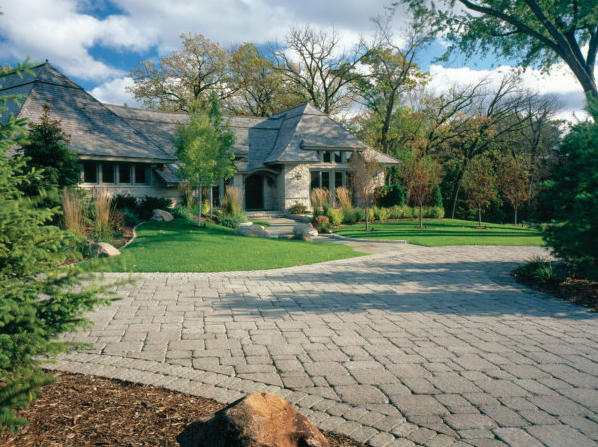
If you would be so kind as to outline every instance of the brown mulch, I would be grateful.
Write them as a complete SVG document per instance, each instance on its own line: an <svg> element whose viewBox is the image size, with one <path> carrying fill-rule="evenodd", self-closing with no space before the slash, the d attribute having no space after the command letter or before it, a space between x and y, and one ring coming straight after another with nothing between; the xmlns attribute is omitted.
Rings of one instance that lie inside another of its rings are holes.
<svg viewBox="0 0 598 447"><path fill-rule="evenodd" d="M176 437L187 425L200 417L212 414L226 406L213 400L189 395L165 389L84 375L57 373L59 381L43 388L34 404L27 410L21 411L20 415L30 422L19 434L7 433L0 435L0 445L4 447L67 447L108 446L131 447L178 447ZM332 447L365 447L364 445L337 434L324 433Z"/></svg>
<svg viewBox="0 0 598 447"><path fill-rule="evenodd" d="M591 308L595 311L598 311L598 282L593 282L583 279L568 278L562 281L547 284L538 288L541 290L556 297L575 304Z"/></svg>

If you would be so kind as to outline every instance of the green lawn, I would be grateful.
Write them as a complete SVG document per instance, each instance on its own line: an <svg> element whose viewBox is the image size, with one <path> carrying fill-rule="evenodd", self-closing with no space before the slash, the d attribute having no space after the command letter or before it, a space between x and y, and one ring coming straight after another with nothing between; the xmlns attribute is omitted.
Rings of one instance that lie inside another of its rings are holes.
<svg viewBox="0 0 598 447"><path fill-rule="evenodd" d="M397 239L406 240L410 243L430 247L456 245L478 245L543 246L544 244L539 230L519 226L484 223L490 229L477 229L478 222L447 219L423 221L426 229L419 230L419 221L407 221L376 223L370 224L374 231L365 232L365 224L358 224L336 228L335 233L346 237L374 239Z"/></svg>
<svg viewBox="0 0 598 447"><path fill-rule="evenodd" d="M138 236L130 246L122 250L121 255L116 257L103 259L108 271L157 272L212 272L268 269L300 265L359 256L365 254L353 251L350 247L338 244L277 239L264 239L234 235L230 229L211 224L206 228L197 228L194 223L184 220L176 220L169 222L149 222L137 228Z"/></svg>

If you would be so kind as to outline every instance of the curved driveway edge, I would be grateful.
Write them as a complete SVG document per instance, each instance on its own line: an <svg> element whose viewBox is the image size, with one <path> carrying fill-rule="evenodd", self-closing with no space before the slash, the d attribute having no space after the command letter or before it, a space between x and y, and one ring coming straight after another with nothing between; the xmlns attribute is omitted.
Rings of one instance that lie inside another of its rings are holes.
<svg viewBox="0 0 598 447"><path fill-rule="evenodd" d="M598 439L598 314L522 287L505 275L518 263L546 251L540 248L467 246L434 248L404 246L399 250L370 256L297 267L257 272L140 274L137 285L117 288L123 299L90 315L96 324L93 330L68 337L94 344L91 350L66 356L48 367L58 370L90 374L155 385L230 402L253 390L275 392L290 402L322 429L335 431L374 446L450 445L499 446L595 446Z"/></svg>

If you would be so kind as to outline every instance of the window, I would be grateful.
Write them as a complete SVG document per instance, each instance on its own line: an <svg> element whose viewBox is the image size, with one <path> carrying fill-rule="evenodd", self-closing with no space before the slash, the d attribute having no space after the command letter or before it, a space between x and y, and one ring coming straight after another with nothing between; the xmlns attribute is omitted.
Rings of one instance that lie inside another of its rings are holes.
<svg viewBox="0 0 598 447"><path fill-rule="evenodd" d="M344 175L344 172L340 171L336 171L334 174L335 178L335 188L343 187L344 185L343 179Z"/></svg>
<svg viewBox="0 0 598 447"><path fill-rule="evenodd" d="M323 162L327 163L331 163L331 152L328 151L324 151L323 154Z"/></svg>
<svg viewBox="0 0 598 447"><path fill-rule="evenodd" d="M118 168L119 170L119 183L131 183L131 165L129 164L119 164Z"/></svg>
<svg viewBox="0 0 598 447"><path fill-rule="evenodd" d="M310 189L320 188L320 172L318 171L313 171L311 172L311 176Z"/></svg>
<svg viewBox="0 0 598 447"><path fill-rule="evenodd" d="M102 163L102 183L115 183L115 165L111 163Z"/></svg>
<svg viewBox="0 0 598 447"><path fill-rule="evenodd" d="M86 183L97 183L98 180L97 175L97 167L95 162L83 162L83 181Z"/></svg>
<svg viewBox="0 0 598 447"><path fill-rule="evenodd" d="M334 161L337 163L341 163L343 160L343 152L339 151L336 151L334 154Z"/></svg>
<svg viewBox="0 0 598 447"><path fill-rule="evenodd" d="M146 166L144 165L135 165L135 183L143 183L143 184L147 183L146 174Z"/></svg>
<svg viewBox="0 0 598 447"><path fill-rule="evenodd" d="M321 172L321 188L329 190L330 188L330 172L326 171L322 171L324 172Z"/></svg>

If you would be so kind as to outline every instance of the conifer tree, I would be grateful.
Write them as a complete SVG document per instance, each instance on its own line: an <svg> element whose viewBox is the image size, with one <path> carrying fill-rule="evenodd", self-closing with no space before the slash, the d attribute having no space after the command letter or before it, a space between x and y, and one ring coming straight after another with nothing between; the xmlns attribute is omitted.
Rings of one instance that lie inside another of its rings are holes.
<svg viewBox="0 0 598 447"><path fill-rule="evenodd" d="M68 351L74 344L58 340L60 335L88 325L83 313L112 300L105 286L89 281L90 275L80 266L60 267L65 261L79 257L76 236L49 224L58 209L35 206L36 199L25 196L21 189L40 180L40 172L26 168L26 157L19 153L12 155L16 146L27 144L27 119L17 119L11 114L8 118L0 119L0 434L5 428L14 431L27 422L15 412L34 401L38 390L53 380L52 376L44 373L40 365L56 354ZM16 75L28 68L22 65L13 70L0 69L0 84L7 75ZM17 97L0 97L0 116L7 111L6 103L10 100L18 101Z"/></svg>

